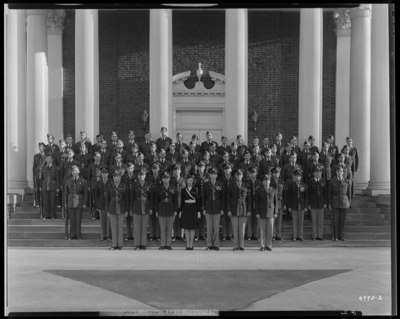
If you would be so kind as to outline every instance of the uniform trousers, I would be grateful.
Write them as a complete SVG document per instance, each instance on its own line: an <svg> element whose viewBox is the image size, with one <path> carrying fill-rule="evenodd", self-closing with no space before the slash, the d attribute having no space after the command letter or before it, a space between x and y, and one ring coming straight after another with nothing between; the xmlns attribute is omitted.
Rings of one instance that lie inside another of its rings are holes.
<svg viewBox="0 0 400 319"><path fill-rule="evenodd" d="M42 205L41 200L41 193L40 188L42 184L42 180L38 179L36 179L36 205Z"/></svg>
<svg viewBox="0 0 400 319"><path fill-rule="evenodd" d="M56 216L56 191L54 190L48 191L43 189L42 193L43 203L43 217L51 217L55 218Z"/></svg>
<svg viewBox="0 0 400 319"><path fill-rule="evenodd" d="M105 210L100 210L100 215L101 233L101 238L108 237L109 237L110 233L110 232L107 231L110 226L110 222L108 216L107 218L107 214Z"/></svg>
<svg viewBox="0 0 400 319"><path fill-rule="evenodd" d="M133 232L134 238L134 246L146 246L147 244L147 229L149 221L149 214L134 214L133 217L134 229L133 227L134 234Z"/></svg>
<svg viewBox="0 0 400 319"><path fill-rule="evenodd" d="M315 209L311 208L312 224L312 238L323 238L323 232L324 214L324 210L323 208L319 209Z"/></svg>
<svg viewBox="0 0 400 319"><path fill-rule="evenodd" d="M219 247L219 234L220 218L220 214L207 214L206 212L207 232L207 245L213 247Z"/></svg>
<svg viewBox="0 0 400 319"><path fill-rule="evenodd" d="M91 197L92 201L91 204L94 208L94 215L96 218L99 217L99 213L97 211L97 207L98 197L97 193L96 188L91 188Z"/></svg>
<svg viewBox="0 0 400 319"><path fill-rule="evenodd" d="M205 217L202 213L201 215L201 219L199 221L199 227L200 228L196 229L196 237L203 236L201 237L205 237L205 233L206 219L206 215Z"/></svg>
<svg viewBox="0 0 400 319"><path fill-rule="evenodd" d="M252 213L250 217L248 217L247 224L247 237L258 237L258 221L259 219L257 218L255 213Z"/></svg>
<svg viewBox="0 0 400 319"><path fill-rule="evenodd" d="M303 229L304 215L304 211L302 210L292 210L292 214L293 230L293 238L303 238Z"/></svg>
<svg viewBox="0 0 400 319"><path fill-rule="evenodd" d="M68 207L68 214L70 218L70 238L81 238L81 229L82 211L82 207L78 208L76 208Z"/></svg>
<svg viewBox="0 0 400 319"><path fill-rule="evenodd" d="M149 221L149 226L150 238L156 237L160 237L160 225L155 213L151 215L150 214Z"/></svg>
<svg viewBox="0 0 400 319"><path fill-rule="evenodd" d="M174 222L174 216L168 217L159 216L158 219L159 219L161 238L161 245L162 247L167 246L171 246L172 244L172 230Z"/></svg>
<svg viewBox="0 0 400 319"><path fill-rule="evenodd" d="M281 238L281 234L282 220L283 211L282 209L278 209L278 213L276 218L274 218L273 236L273 237L277 237Z"/></svg>
<svg viewBox="0 0 400 319"><path fill-rule="evenodd" d="M125 217L124 214L110 214L109 216L111 225L112 241L112 247L122 247L123 245L123 231L124 221Z"/></svg>
<svg viewBox="0 0 400 319"><path fill-rule="evenodd" d="M348 208L332 208L333 212L334 226L334 238L338 238L340 239L344 238L344 230L347 212Z"/></svg>
<svg viewBox="0 0 400 319"><path fill-rule="evenodd" d="M57 206L61 206L62 208L63 192L61 190L61 188L58 193L58 197L56 193L56 204Z"/></svg>
<svg viewBox="0 0 400 319"><path fill-rule="evenodd" d="M232 237L232 228L231 219L227 214L227 212L226 211L222 217L222 237L225 238L229 236L230 237Z"/></svg>
<svg viewBox="0 0 400 319"><path fill-rule="evenodd" d="M244 239L245 229L247 221L247 216L239 216L241 217L236 216L232 216L231 218L232 228L233 228L234 246L236 248L243 247L244 249Z"/></svg>
<svg viewBox="0 0 400 319"><path fill-rule="evenodd" d="M352 183L351 188L351 196L353 197L355 193L355 178L356 172L352 172L352 178L351 183L352 181L351 185Z"/></svg>
<svg viewBox="0 0 400 319"><path fill-rule="evenodd" d="M134 230L134 225L131 224L134 224L134 217L130 216L131 209L128 213L128 215L125 220L126 228L126 238L130 238L134 237L132 230ZM146 234L147 232L147 227L146 229Z"/></svg>
<svg viewBox="0 0 400 319"><path fill-rule="evenodd" d="M267 247L272 248L273 227L274 223L274 218L259 218L261 245L261 247Z"/></svg>
<svg viewBox="0 0 400 319"><path fill-rule="evenodd" d="M180 221L179 214L175 217L174 221L173 230L173 237L181 237L182 235L182 228L180 226Z"/></svg>

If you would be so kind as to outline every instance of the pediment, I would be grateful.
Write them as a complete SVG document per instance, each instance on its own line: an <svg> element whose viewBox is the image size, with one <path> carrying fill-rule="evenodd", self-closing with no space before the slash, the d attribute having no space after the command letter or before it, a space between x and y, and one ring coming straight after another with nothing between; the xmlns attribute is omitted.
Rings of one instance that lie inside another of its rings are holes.
<svg viewBox="0 0 400 319"><path fill-rule="evenodd" d="M211 71L209 73L211 80L215 82L215 84L212 88L208 89L204 87L204 83L200 81L196 81L194 88L190 89L186 87L184 83L191 75L191 71L187 71L177 74L172 77L173 87L172 86L173 95L176 96L182 95L183 96L192 96L190 95L196 96L200 95L201 96L207 96L216 95L225 96L225 76L221 74ZM201 74L200 77L201 80Z"/></svg>

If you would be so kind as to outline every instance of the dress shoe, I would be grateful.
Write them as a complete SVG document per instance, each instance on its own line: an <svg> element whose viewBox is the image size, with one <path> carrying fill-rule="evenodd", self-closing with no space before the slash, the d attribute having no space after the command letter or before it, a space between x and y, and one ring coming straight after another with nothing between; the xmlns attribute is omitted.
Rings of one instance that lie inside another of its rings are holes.
<svg viewBox="0 0 400 319"><path fill-rule="evenodd" d="M206 251L209 251L213 249L213 247L212 246L208 246L206 249Z"/></svg>
<svg viewBox="0 0 400 319"><path fill-rule="evenodd" d="M199 239L199 237L195 237L195 239L193 240L198 241Z"/></svg>
<svg viewBox="0 0 400 319"><path fill-rule="evenodd" d="M43 216L42 220L46 220L45 216L44 218Z"/></svg>
<svg viewBox="0 0 400 319"><path fill-rule="evenodd" d="M239 249L237 248L233 248L233 251L237 251Z"/></svg>
<svg viewBox="0 0 400 319"><path fill-rule="evenodd" d="M238 248L242 251L246 250L243 248L245 247L243 247Z"/></svg>
<svg viewBox="0 0 400 319"><path fill-rule="evenodd" d="M118 250L122 250L122 246L120 246L116 248L120 249Z"/></svg>
<svg viewBox="0 0 400 319"><path fill-rule="evenodd" d="M291 240L295 241L298 239L294 238Z"/></svg>
<svg viewBox="0 0 400 319"><path fill-rule="evenodd" d="M172 238L173 243L176 239L176 237L172 237Z"/></svg>
<svg viewBox="0 0 400 319"><path fill-rule="evenodd" d="M107 240L110 241L111 241L111 237L107 237Z"/></svg>
<svg viewBox="0 0 400 319"><path fill-rule="evenodd" d="M191 247L190 250L194 250L194 247Z"/></svg>
<svg viewBox="0 0 400 319"><path fill-rule="evenodd" d="M231 236L227 236L226 239L228 240L232 240Z"/></svg>
<svg viewBox="0 0 400 319"><path fill-rule="evenodd" d="M247 240L250 241L253 239L251 237L247 237Z"/></svg>
<svg viewBox="0 0 400 319"><path fill-rule="evenodd" d="M266 250L271 251L272 251L272 248L270 247L266 247Z"/></svg>
<svg viewBox="0 0 400 319"><path fill-rule="evenodd" d="M251 237L251 239L255 241L259 239L256 237Z"/></svg>
<svg viewBox="0 0 400 319"><path fill-rule="evenodd" d="M313 241L316 241L316 238L312 238Z"/></svg>
<svg viewBox="0 0 400 319"><path fill-rule="evenodd" d="M99 239L102 241L104 241L104 238Z"/></svg>
<svg viewBox="0 0 400 319"><path fill-rule="evenodd" d="M129 237L128 240L134 240L134 238L133 237Z"/></svg>
<svg viewBox="0 0 400 319"><path fill-rule="evenodd" d="M228 238L224 237L223 236L222 241L226 241L226 239Z"/></svg>
<svg viewBox="0 0 400 319"><path fill-rule="evenodd" d="M142 250L146 250L146 246L142 246Z"/></svg>
<svg viewBox="0 0 400 319"><path fill-rule="evenodd" d="M190 250L190 248L188 247L186 247L186 250Z"/></svg>
<svg viewBox="0 0 400 319"><path fill-rule="evenodd" d="M82 238L80 237L76 238L79 240L82 240Z"/></svg>
<svg viewBox="0 0 400 319"><path fill-rule="evenodd" d="M218 247L214 246L213 248L215 251L219 251L221 249Z"/></svg>
<svg viewBox="0 0 400 319"><path fill-rule="evenodd" d="M276 237L273 237L272 240L275 241L276 239Z"/></svg>
<svg viewBox="0 0 400 319"><path fill-rule="evenodd" d="M341 241L346 241L346 239L344 238L340 238Z"/></svg>
<svg viewBox="0 0 400 319"><path fill-rule="evenodd" d="M160 250L164 250L165 248L165 246L162 246L158 249Z"/></svg>
<svg viewBox="0 0 400 319"><path fill-rule="evenodd" d="M186 242L186 238L185 237L181 237L181 240L184 242Z"/></svg>
<svg viewBox="0 0 400 319"><path fill-rule="evenodd" d="M109 248L109 250L113 250L118 249L116 247L113 247Z"/></svg>
<svg viewBox="0 0 400 319"><path fill-rule="evenodd" d="M172 250L172 247L171 246L167 246L167 250Z"/></svg>
<svg viewBox="0 0 400 319"><path fill-rule="evenodd" d="M324 241L324 238L317 238L317 240Z"/></svg>
<svg viewBox="0 0 400 319"><path fill-rule="evenodd" d="M261 251L265 250L266 248L265 247L261 247L260 250Z"/></svg>
<svg viewBox="0 0 400 319"><path fill-rule="evenodd" d="M338 238L335 238L334 241L338 241Z"/></svg>
<svg viewBox="0 0 400 319"><path fill-rule="evenodd" d="M47 220L51 219L51 217L46 217L46 221Z"/></svg>
<svg viewBox="0 0 400 319"><path fill-rule="evenodd" d="M283 241L284 240L280 237L276 237L275 240L279 241Z"/></svg>
<svg viewBox="0 0 400 319"><path fill-rule="evenodd" d="M140 246L136 246L134 250L140 250L142 248Z"/></svg>
<svg viewBox="0 0 400 319"><path fill-rule="evenodd" d="M297 240L301 241L305 241L304 240L303 238L297 238Z"/></svg>
<svg viewBox="0 0 400 319"><path fill-rule="evenodd" d="M157 241L160 241L160 239L161 238L157 237Z"/></svg>
<svg viewBox="0 0 400 319"><path fill-rule="evenodd" d="M155 238L151 237L150 236L149 241L153 241L154 239Z"/></svg>

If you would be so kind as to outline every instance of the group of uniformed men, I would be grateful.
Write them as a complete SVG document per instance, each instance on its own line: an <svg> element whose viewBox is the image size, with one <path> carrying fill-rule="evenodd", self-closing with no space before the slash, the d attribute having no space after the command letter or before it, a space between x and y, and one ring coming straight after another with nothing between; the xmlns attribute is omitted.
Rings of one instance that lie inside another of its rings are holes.
<svg viewBox="0 0 400 319"><path fill-rule="evenodd" d="M254 138L251 146L244 145L242 136L238 135L236 141L228 145L226 136L221 138L221 145L212 139L212 132L207 132L205 141L199 145L198 136L193 135L189 145L183 143L181 134L177 133L175 144L167 134L167 128L161 127L161 137L154 142L150 132L146 133L144 143L137 145L133 131L129 132L127 144L117 137L116 132L112 132L111 140L107 141L101 133L96 136L96 143L92 143L87 137L85 132L81 132L81 140L74 144L72 137L68 134L65 140L60 140L60 146L54 144L54 135L47 134L48 144L39 143L39 153L34 156L33 169L36 192L36 207L43 204L44 212L43 219L56 218L56 206L66 205L70 206L71 228L71 238L81 239L80 228L82 209L90 205L94 206L96 212L91 218L99 219L99 199L108 182L112 181L111 175L115 172L119 172L129 194L138 182L137 176L139 172L145 172L147 181L153 186L153 193L162 183L162 177L165 173L171 176L171 183L180 191L184 186L185 176L193 175L200 195L205 185L210 182L209 169L218 173L218 181L222 183L226 192L230 192L228 187L236 182L235 177L238 173L243 175L243 185L248 190L250 202L248 209L246 239L257 240L259 236L260 216L256 193L263 184L262 180L269 179L271 187L277 189L277 201L271 205L276 210L272 217L273 240L282 241L281 231L282 215L293 220L293 240L303 241L303 221L305 211L313 222L312 240L323 240L323 226L324 208L329 207L332 211L334 227L332 240L344 240L344 228L347 210L354 195L354 182L355 174L358 170L358 152L349 136L340 152L334 141L334 137L329 135L320 152L312 135L305 143L302 151L298 145L296 136L292 136L291 141L283 145L281 132L276 134L276 140L272 144L267 137L263 139L261 145L259 138ZM232 239L232 229L228 209L231 203L224 203L225 214L222 215L222 240ZM159 226L155 214L149 218L150 240L160 240ZM196 232L195 240L205 240L205 217L202 213L199 228ZM185 240L178 222L174 223L172 240ZM126 240L132 239L132 225L133 219L129 214L126 218ZM76 195L77 202L72 204L71 195ZM109 228L106 238L112 237Z"/></svg>

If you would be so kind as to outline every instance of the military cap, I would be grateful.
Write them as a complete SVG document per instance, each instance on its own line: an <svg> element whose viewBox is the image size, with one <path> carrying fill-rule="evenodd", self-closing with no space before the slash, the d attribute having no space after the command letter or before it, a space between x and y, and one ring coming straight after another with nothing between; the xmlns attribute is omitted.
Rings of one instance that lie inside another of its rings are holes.
<svg viewBox="0 0 400 319"><path fill-rule="evenodd" d="M210 149L212 147L216 147L216 143L212 142L210 145Z"/></svg>
<svg viewBox="0 0 400 319"><path fill-rule="evenodd" d="M333 135L329 135L328 138L329 139L330 138L334 138L334 136Z"/></svg>
<svg viewBox="0 0 400 319"><path fill-rule="evenodd" d="M316 165L312 170L312 172L320 171L321 173L322 169L319 165Z"/></svg>
<svg viewBox="0 0 400 319"><path fill-rule="evenodd" d="M345 157L347 156L343 153L341 153L337 156L340 157Z"/></svg>
<svg viewBox="0 0 400 319"><path fill-rule="evenodd" d="M135 134L133 130L130 130L129 132L129 136L131 134Z"/></svg>
<svg viewBox="0 0 400 319"><path fill-rule="evenodd" d="M161 167L160 166L158 163L154 163L152 166L152 169L156 169Z"/></svg>
<svg viewBox="0 0 400 319"><path fill-rule="evenodd" d="M208 170L208 174L218 174L218 170L215 168L213 167Z"/></svg>
<svg viewBox="0 0 400 319"><path fill-rule="evenodd" d="M302 176L302 172L303 173L301 170L297 169L295 171L294 169L293 175Z"/></svg>
<svg viewBox="0 0 400 319"><path fill-rule="evenodd" d="M290 138L293 139L297 139L297 136L294 135Z"/></svg>
<svg viewBox="0 0 400 319"><path fill-rule="evenodd" d="M114 131L113 130L111 136L117 136L117 133Z"/></svg>
<svg viewBox="0 0 400 319"><path fill-rule="evenodd" d="M221 140L226 139L228 138L224 136L223 137L222 135Z"/></svg>
<svg viewBox="0 0 400 319"><path fill-rule="evenodd" d="M277 136L281 135L281 136L283 135L279 132L275 135Z"/></svg>
<svg viewBox="0 0 400 319"><path fill-rule="evenodd" d="M335 173L336 172L340 170L343 171L343 168L341 166L337 166Z"/></svg>
<svg viewBox="0 0 400 319"><path fill-rule="evenodd" d="M348 145L344 145L342 149L342 151L345 149L349 149L349 146Z"/></svg>
<svg viewBox="0 0 400 319"><path fill-rule="evenodd" d="M313 151L312 156L319 156L319 153L318 152L314 152Z"/></svg>
<svg viewBox="0 0 400 319"><path fill-rule="evenodd" d="M103 137L103 133L101 130L100 133L96 135L96 138Z"/></svg>
<svg viewBox="0 0 400 319"><path fill-rule="evenodd" d="M243 175L244 172L243 169L238 169L235 173L235 175Z"/></svg>
<svg viewBox="0 0 400 319"><path fill-rule="evenodd" d="M209 130L208 132L207 130L206 135L212 135L212 134Z"/></svg>
<svg viewBox="0 0 400 319"><path fill-rule="evenodd" d="M101 172L101 168L100 167L96 167L96 172L99 171L97 172Z"/></svg>
<svg viewBox="0 0 400 319"><path fill-rule="evenodd" d="M39 145L37 146L43 145L44 146L46 145L42 142L41 142L37 144Z"/></svg>
<svg viewBox="0 0 400 319"><path fill-rule="evenodd" d="M115 176L121 176L121 171L119 170L115 170L112 175Z"/></svg>
<svg viewBox="0 0 400 319"><path fill-rule="evenodd" d="M271 151L271 148L267 147L266 146L264 153L267 152Z"/></svg>
<svg viewBox="0 0 400 319"><path fill-rule="evenodd" d="M181 152L182 154L186 154L187 153L188 155L189 151L185 148L181 148ZM172 143L171 145L173 145Z"/></svg>
<svg viewBox="0 0 400 319"><path fill-rule="evenodd" d="M54 135L53 135L49 133L48 135L47 133L47 138L51 138L50 137L54 139Z"/></svg>
<svg viewBox="0 0 400 319"><path fill-rule="evenodd" d="M271 171L273 173L277 173L281 171L281 168L279 167L274 167L276 168L272 168Z"/></svg>
<svg viewBox="0 0 400 319"><path fill-rule="evenodd" d="M177 136L181 136L183 135L179 132L175 135Z"/></svg>
<svg viewBox="0 0 400 319"><path fill-rule="evenodd" d="M222 166L223 169L227 169L232 168L232 164L228 163L224 163Z"/></svg>
<svg viewBox="0 0 400 319"><path fill-rule="evenodd" d="M77 169L79 172L79 167L76 165L74 165L71 167L73 171L74 170Z"/></svg>
<svg viewBox="0 0 400 319"><path fill-rule="evenodd" d="M86 134L86 132L82 131L80 131L81 136L82 134Z"/></svg>
<svg viewBox="0 0 400 319"><path fill-rule="evenodd" d="M115 158L122 157L120 153L116 153Z"/></svg>
<svg viewBox="0 0 400 319"><path fill-rule="evenodd" d="M66 150L67 152L71 152L74 153L73 149L71 148L67 148Z"/></svg>
<svg viewBox="0 0 400 319"><path fill-rule="evenodd" d="M164 131L163 130L167 131L167 128L163 126L164 127L161 127L160 131Z"/></svg>
<svg viewBox="0 0 400 319"><path fill-rule="evenodd" d="M286 147L292 147L292 144L290 143L288 143L287 142Z"/></svg>
<svg viewBox="0 0 400 319"><path fill-rule="evenodd" d="M311 146L311 145L307 140L306 142L305 140L304 145L308 145Z"/></svg>
<svg viewBox="0 0 400 319"><path fill-rule="evenodd" d="M347 138L346 136L346 140L352 139L352 138L348 136Z"/></svg>
<svg viewBox="0 0 400 319"><path fill-rule="evenodd" d="M160 153L166 153L166 150L163 148L161 148L159 152Z"/></svg>
<svg viewBox="0 0 400 319"><path fill-rule="evenodd" d="M289 157L297 157L297 154L295 152Z"/></svg>
<svg viewBox="0 0 400 319"><path fill-rule="evenodd" d="M139 157L140 156L144 156L143 153L139 152L138 152L137 156Z"/></svg>
<svg viewBox="0 0 400 319"><path fill-rule="evenodd" d="M49 152L45 152L45 157L52 157L52 154Z"/></svg>
<svg viewBox="0 0 400 319"><path fill-rule="evenodd" d="M148 173L146 171L142 170L141 170L136 174L139 175L145 175Z"/></svg>
<svg viewBox="0 0 400 319"><path fill-rule="evenodd" d="M270 180L271 178L272 177L268 174L265 174L264 176L263 174L262 181L266 180Z"/></svg>
<svg viewBox="0 0 400 319"><path fill-rule="evenodd" d="M172 169L175 170L181 169L181 165L179 164L175 164Z"/></svg>
<svg viewBox="0 0 400 319"><path fill-rule="evenodd" d="M205 163L202 161L201 161L196 165L199 167L205 166Z"/></svg>
<svg viewBox="0 0 400 319"><path fill-rule="evenodd" d="M137 150L139 148L137 144L135 142L132 146L132 149L136 148Z"/></svg>
<svg viewBox="0 0 400 319"><path fill-rule="evenodd" d="M128 162L127 167L134 167L134 163L130 162Z"/></svg>
<svg viewBox="0 0 400 319"><path fill-rule="evenodd" d="M147 136L149 136L147 135L151 136L151 132L148 132L144 135Z"/></svg>
<svg viewBox="0 0 400 319"><path fill-rule="evenodd" d="M223 152L225 153L221 156L228 156L229 158L229 153L227 152Z"/></svg>
<svg viewBox="0 0 400 319"><path fill-rule="evenodd" d="M107 174L109 173L107 169L108 168L103 167L101 171L102 174L108 173Z"/></svg>
<svg viewBox="0 0 400 319"><path fill-rule="evenodd" d="M246 155L251 155L249 151L247 150L246 150L243 155L245 156Z"/></svg>
<svg viewBox="0 0 400 319"><path fill-rule="evenodd" d="M232 146L236 146L237 148L237 143L236 142L232 142L231 145Z"/></svg>
<svg viewBox="0 0 400 319"><path fill-rule="evenodd" d="M165 172L162 174L162 178L166 178L164 177L170 178L171 176L169 172Z"/></svg>
<svg viewBox="0 0 400 319"><path fill-rule="evenodd" d="M252 175L253 174L258 172L258 169L255 167L252 167L248 169L248 173L249 171Z"/></svg>
<svg viewBox="0 0 400 319"><path fill-rule="evenodd" d="M198 136L195 134L193 134L192 137L192 139L194 139L198 140Z"/></svg>
<svg viewBox="0 0 400 319"><path fill-rule="evenodd" d="M203 156L207 154L210 155L210 151L209 153L206 149L206 152L205 150Z"/></svg>
<svg viewBox="0 0 400 319"><path fill-rule="evenodd" d="M243 138L242 135L238 134L240 135L237 135L237 139L242 138Z"/></svg>
<svg viewBox="0 0 400 319"><path fill-rule="evenodd" d="M67 142L63 139L60 139L59 141L60 145L63 141L65 143Z"/></svg>
<svg viewBox="0 0 400 319"><path fill-rule="evenodd" d="M314 138L311 134L308 139L309 140L314 140Z"/></svg>
<svg viewBox="0 0 400 319"><path fill-rule="evenodd" d="M96 152L95 151L94 156L100 156L101 158L101 156L100 152Z"/></svg>
<svg viewBox="0 0 400 319"><path fill-rule="evenodd" d="M67 132L66 138L71 137L73 137L68 133Z"/></svg>
<svg viewBox="0 0 400 319"><path fill-rule="evenodd" d="M186 176L186 180L189 179L193 179L194 181L195 177L193 175L189 174L187 175Z"/></svg>

